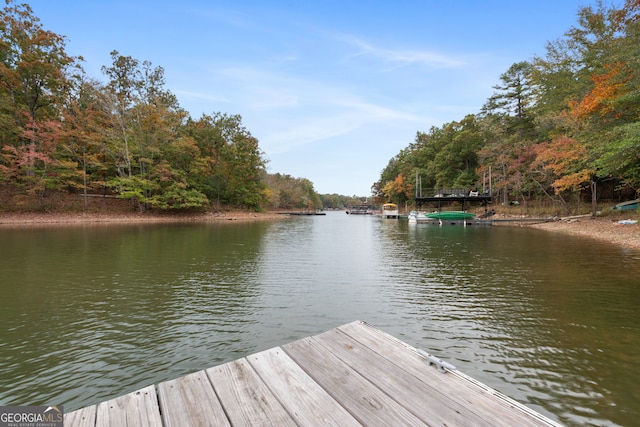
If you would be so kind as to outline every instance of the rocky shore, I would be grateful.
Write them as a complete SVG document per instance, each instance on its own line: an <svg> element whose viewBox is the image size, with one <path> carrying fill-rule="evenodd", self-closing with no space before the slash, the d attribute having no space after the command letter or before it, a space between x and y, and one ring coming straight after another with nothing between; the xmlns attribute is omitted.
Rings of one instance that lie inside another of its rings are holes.
<svg viewBox="0 0 640 427"><path fill-rule="evenodd" d="M635 224L620 224L619 221L628 218L617 217L613 218L609 217L593 218L589 216L578 218L561 219L557 221L535 224L529 226L539 229L579 236L605 241L614 244L631 249L640 250L640 221ZM637 214L633 214L633 219L637 219Z"/></svg>

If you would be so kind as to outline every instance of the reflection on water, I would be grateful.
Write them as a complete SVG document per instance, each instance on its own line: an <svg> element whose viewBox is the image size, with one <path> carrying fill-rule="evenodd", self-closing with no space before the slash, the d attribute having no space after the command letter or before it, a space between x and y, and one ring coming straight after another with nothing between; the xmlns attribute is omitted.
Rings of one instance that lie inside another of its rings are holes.
<svg viewBox="0 0 640 427"><path fill-rule="evenodd" d="M326 217L293 218L271 223L107 225L0 230L0 405L64 404L68 411L287 342L360 319L447 360L466 373L565 424L632 425L640 415L636 397L640 395L640 326L637 321L640 307L640 254L604 244L535 230L494 227L442 227L330 212Z"/></svg>

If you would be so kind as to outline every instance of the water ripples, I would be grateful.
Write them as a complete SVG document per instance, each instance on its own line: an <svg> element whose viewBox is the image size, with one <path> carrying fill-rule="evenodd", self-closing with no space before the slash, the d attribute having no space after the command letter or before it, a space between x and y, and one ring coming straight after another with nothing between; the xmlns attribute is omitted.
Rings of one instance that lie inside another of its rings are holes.
<svg viewBox="0 0 640 427"><path fill-rule="evenodd" d="M640 413L632 396L640 395L640 362L634 354L640 343L636 312L640 304L637 264L604 247L598 248L599 258L584 259L575 240L518 229L477 229L418 225L331 213L325 217L299 218L266 224L191 225L74 229L4 233L0 256L1 277L0 404L63 404L70 410L326 330L357 319L365 320L417 347L444 358L468 374L566 424L623 425ZM610 266L614 259L621 267L612 272Z"/></svg>

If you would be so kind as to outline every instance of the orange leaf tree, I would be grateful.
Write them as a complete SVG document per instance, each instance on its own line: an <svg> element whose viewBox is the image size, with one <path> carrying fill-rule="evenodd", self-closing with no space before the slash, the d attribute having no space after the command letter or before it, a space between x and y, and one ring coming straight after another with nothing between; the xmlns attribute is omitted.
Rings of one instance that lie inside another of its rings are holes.
<svg viewBox="0 0 640 427"><path fill-rule="evenodd" d="M594 172L595 171L587 166L587 150L585 146L575 139L563 135L559 135L548 142L537 144L535 165L545 171L549 172L553 180L552 185L556 193L559 194L564 191L578 192L591 181Z"/></svg>

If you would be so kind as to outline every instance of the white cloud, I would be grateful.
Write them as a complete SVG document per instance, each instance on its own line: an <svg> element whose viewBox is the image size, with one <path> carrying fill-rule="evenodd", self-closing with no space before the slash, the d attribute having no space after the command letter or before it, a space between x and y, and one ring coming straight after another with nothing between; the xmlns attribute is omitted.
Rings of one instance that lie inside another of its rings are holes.
<svg viewBox="0 0 640 427"><path fill-rule="evenodd" d="M448 55L426 50L400 49L393 49L376 46L357 37L349 35L332 36L358 49L358 51L350 56L352 58L363 56L368 56L379 59L394 66L393 68L409 65L420 65L434 69L458 68L463 66L467 63L459 57Z"/></svg>
<svg viewBox="0 0 640 427"><path fill-rule="evenodd" d="M363 122L378 122L382 120L393 123L401 122L406 123L419 123L424 122L424 116L414 113L395 109L359 100L352 100L345 98L334 100L335 105L345 107L349 109L361 117Z"/></svg>
<svg viewBox="0 0 640 427"><path fill-rule="evenodd" d="M218 96L213 94L183 90L175 90L174 93L182 102L185 98L203 101L217 102L224 103L230 103L229 99L223 96Z"/></svg>
<svg viewBox="0 0 640 427"><path fill-rule="evenodd" d="M260 140L262 145L269 147L268 152L272 154L279 154L298 149L303 146L315 143L348 134L358 128L358 124L351 122L343 117L337 116L332 117L319 117L307 118L304 122L295 124L283 128L274 132L264 134Z"/></svg>

